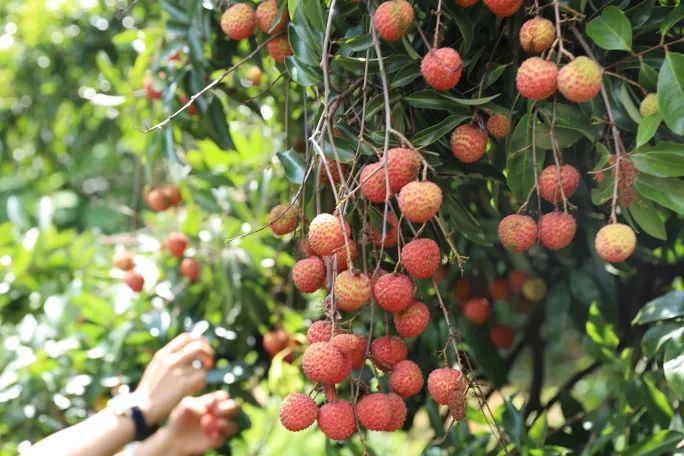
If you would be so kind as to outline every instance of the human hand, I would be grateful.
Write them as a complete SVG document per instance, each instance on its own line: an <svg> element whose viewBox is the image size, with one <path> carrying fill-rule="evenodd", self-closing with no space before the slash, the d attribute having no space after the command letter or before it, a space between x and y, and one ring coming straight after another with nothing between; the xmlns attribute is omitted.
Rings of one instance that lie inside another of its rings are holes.
<svg viewBox="0 0 684 456"><path fill-rule="evenodd" d="M196 337L187 332L176 337L156 353L144 371L143 376L135 392L139 400L139 406L149 424L156 424L165 418L170 412L184 397L198 393L204 386L206 381L207 369L213 367L213 352L206 339ZM202 366L198 367L193 365L195 360L201 361Z"/></svg>

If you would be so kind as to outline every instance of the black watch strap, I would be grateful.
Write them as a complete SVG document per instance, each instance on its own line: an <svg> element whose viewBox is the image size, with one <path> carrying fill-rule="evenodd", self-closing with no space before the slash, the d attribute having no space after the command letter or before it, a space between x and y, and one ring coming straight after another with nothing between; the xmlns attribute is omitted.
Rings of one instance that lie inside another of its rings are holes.
<svg viewBox="0 0 684 456"><path fill-rule="evenodd" d="M148 425L142 412L139 407L135 406L130 408L131 416L134 422L135 428L135 441L142 441L146 439L157 431L158 427Z"/></svg>

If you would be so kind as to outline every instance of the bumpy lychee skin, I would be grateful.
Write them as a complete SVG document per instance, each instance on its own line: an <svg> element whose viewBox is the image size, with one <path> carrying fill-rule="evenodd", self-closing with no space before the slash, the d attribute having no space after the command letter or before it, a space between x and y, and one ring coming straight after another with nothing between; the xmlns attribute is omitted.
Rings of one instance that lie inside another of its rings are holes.
<svg viewBox="0 0 684 456"><path fill-rule="evenodd" d="M431 219L438 212L442 205L443 197L441 189L435 183L428 181L413 181L404 186L400 192L398 198L398 204L401 211L405 218L414 223L423 223Z"/></svg>
<svg viewBox="0 0 684 456"><path fill-rule="evenodd" d="M393 392L403 397L408 397L416 394L422 389L424 382L423 375L419 367L415 362L408 360L402 360L396 364L390 376L389 385Z"/></svg>
<svg viewBox="0 0 684 456"><path fill-rule="evenodd" d="M349 372L349 365L342 353L329 342L316 342L308 346L303 355L302 367L306 377L313 382L328 384L340 383L346 376Z"/></svg>
<svg viewBox="0 0 684 456"><path fill-rule="evenodd" d="M448 404L455 392L460 391L465 391L467 386L465 378L460 370L452 368L445 367L433 370L428 377L427 384L428 390L432 398L439 404L444 405Z"/></svg>
<svg viewBox="0 0 684 456"><path fill-rule="evenodd" d="M195 281L199 277L201 270L201 266L200 262L195 259L191 258L184 258L180 265L179 270L182 276L191 281Z"/></svg>
<svg viewBox="0 0 684 456"><path fill-rule="evenodd" d="M549 49L552 45L556 37L556 32L554 24L550 20L537 16L523 23L519 33L519 38L522 49L529 53L541 53Z"/></svg>
<svg viewBox="0 0 684 456"><path fill-rule="evenodd" d="M422 60L421 65L421 73L427 84L433 88L440 91L445 91L450 90L456 86L461 78L462 68L462 62L460 56L456 50L444 47L446 48L431 49Z"/></svg>
<svg viewBox="0 0 684 456"><path fill-rule="evenodd" d="M560 203L563 195L567 198L571 197L576 191L579 185L580 179L580 173L576 168L570 165L561 165L560 170L555 165L551 165L543 169L539 177L539 188L540 196L545 200L552 203ZM559 180L559 174L562 187L562 194L558 184Z"/></svg>
<svg viewBox="0 0 684 456"><path fill-rule="evenodd" d="M656 93L648 93L644 98L640 104L639 109L641 115L645 117L656 113L659 111L659 107L657 95Z"/></svg>
<svg viewBox="0 0 684 456"><path fill-rule="evenodd" d="M502 325L497 325L491 329L490 334L490 338L493 345L497 348L501 348L505 349L511 347L513 343L515 335L514 330L510 326Z"/></svg>
<svg viewBox="0 0 684 456"><path fill-rule="evenodd" d="M465 318L478 325L482 325L489 320L491 313L491 306L486 298L472 298L464 303L463 312Z"/></svg>
<svg viewBox="0 0 684 456"><path fill-rule="evenodd" d="M386 430L389 432L397 431L403 427L406 419L407 413L407 408L402 398L396 394L391 393L386 395L390 405L391 413L391 418Z"/></svg>
<svg viewBox="0 0 684 456"><path fill-rule="evenodd" d="M334 289L334 294L336 301L337 308L342 311L352 312L358 310L369 301L371 294L371 285L370 280L367 275L360 273L356 274L350 270L346 270L339 274L335 280Z"/></svg>
<svg viewBox="0 0 684 456"><path fill-rule="evenodd" d="M344 333L335 335L331 340L330 343L338 349L345 357L350 364L352 368L357 369L363 365L365 358L365 352L367 344L367 338L361 335Z"/></svg>
<svg viewBox="0 0 684 456"><path fill-rule="evenodd" d="M290 431L295 432L301 431L312 425L316 420L318 416L319 410L314 400L305 394L299 393L292 393L285 397L281 405L279 413L280 421L283 426Z"/></svg>
<svg viewBox="0 0 684 456"><path fill-rule="evenodd" d="M185 234L176 232L171 232L166 238L164 242L164 247L169 251L172 256L177 257L181 257L187 247L188 243L188 239Z"/></svg>
<svg viewBox="0 0 684 456"><path fill-rule="evenodd" d="M516 13L520 8L522 4L522 0L484 0L485 5L487 6L492 13L498 17L509 17Z"/></svg>
<svg viewBox="0 0 684 456"><path fill-rule="evenodd" d="M406 244L401 251L401 261L407 272L414 277L422 279L431 278L439 266L441 261L441 252L438 245L434 240L425 238L411 240Z"/></svg>
<svg viewBox="0 0 684 456"><path fill-rule="evenodd" d="M283 14L278 23L274 25L274 24L278 10L277 0L265 0L259 4L256 9L256 19L259 26L264 33L274 33L283 29L288 22L287 13Z"/></svg>
<svg viewBox="0 0 684 456"><path fill-rule="evenodd" d="M633 230L627 225L619 223L614 223L602 227L598 232L595 239L595 247L598 255L606 261L613 263L622 262L629 258L635 249L636 245L636 236Z"/></svg>
<svg viewBox="0 0 684 456"><path fill-rule="evenodd" d="M328 166L332 179L333 184L339 184L344 177L347 171L347 167L345 164L337 162L333 160L328 160ZM320 177L321 183L329 185L330 183L330 177L328 174L328 169L322 164L320 171Z"/></svg>
<svg viewBox="0 0 684 456"><path fill-rule="evenodd" d="M390 190L394 193L398 192L407 184L417 178L420 170L421 160L419 153L412 149L406 148L394 148L387 151L387 167L389 176Z"/></svg>
<svg viewBox="0 0 684 456"><path fill-rule="evenodd" d="M408 352L407 346L400 337L394 336L383 336L375 339L371 344L371 356L374 363L378 368L384 371L389 371L400 361L406 359Z"/></svg>
<svg viewBox="0 0 684 456"><path fill-rule="evenodd" d="M452 133L450 140L450 144L453 155L462 162L467 163L472 163L480 159L485 153L487 142L487 137L484 131L475 125L469 124L464 124L456 128Z"/></svg>
<svg viewBox="0 0 684 456"><path fill-rule="evenodd" d="M309 226L309 232L307 237L309 245L314 252L319 255L326 256L333 254L338 249L344 245L345 241L345 233L340 222L339 218L331 214L321 213L312 220Z"/></svg>
<svg viewBox="0 0 684 456"><path fill-rule="evenodd" d="M507 116L499 114L495 114L490 116L486 124L488 133L496 138L502 139L507 137L510 133L512 128L511 121Z"/></svg>
<svg viewBox="0 0 684 456"><path fill-rule="evenodd" d="M221 19L221 28L228 37L235 40L241 40L249 37L254 33L256 26L256 16L254 11L247 3L239 3L232 6L225 11Z"/></svg>
<svg viewBox="0 0 684 456"><path fill-rule="evenodd" d="M387 196L386 185L386 172L381 162L366 164L361 170L360 177L361 193L370 201L376 203L384 202Z"/></svg>
<svg viewBox="0 0 684 456"><path fill-rule="evenodd" d="M583 102L591 100L599 93L601 88L602 70L596 62L585 56L581 56L576 58L562 68L558 73L557 81L558 89L568 101L579 102Z"/></svg>
<svg viewBox="0 0 684 456"><path fill-rule="evenodd" d="M312 257L300 260L293 266L291 273L294 284L297 289L305 293L312 293L323 287L326 276L326 269L322 260L317 257Z"/></svg>
<svg viewBox="0 0 684 456"><path fill-rule="evenodd" d="M559 211L555 211L544 215L540 218L539 225L539 238L542 244L547 248L551 250L559 250L568 246L573 240L576 230L576 223L575 219L572 215Z"/></svg>
<svg viewBox="0 0 684 456"><path fill-rule="evenodd" d="M557 88L557 83L558 71L557 67L553 62L544 60L538 57L531 57L524 61L518 69L516 76L516 88L523 97L534 100L542 100L549 97L554 94Z"/></svg>
<svg viewBox="0 0 684 456"><path fill-rule="evenodd" d="M332 334L332 328L330 322L323 320L319 320L312 323L307 332L307 341L311 344L317 342L327 342L331 340Z"/></svg>
<svg viewBox="0 0 684 456"><path fill-rule="evenodd" d="M117 252L113 257L113 262L114 266L124 271L129 271L135 266L133 253L128 252L124 251L122 252Z"/></svg>
<svg viewBox="0 0 684 456"><path fill-rule="evenodd" d="M405 0L390 0L382 3L377 9L373 17L373 23L380 37L388 41L399 41L410 29L414 20L414 12L410 3Z"/></svg>
<svg viewBox="0 0 684 456"><path fill-rule="evenodd" d="M392 419L392 407L387 395L380 393L374 393L362 397L357 404L357 412L360 423L366 428L370 430L381 431L387 431Z"/></svg>
<svg viewBox="0 0 684 456"><path fill-rule="evenodd" d="M385 249L396 245L398 241L398 220L393 212L388 212L384 238L383 239L382 225L382 221L378 227L371 227L369 236L374 245L379 247L383 244Z"/></svg>
<svg viewBox="0 0 684 456"><path fill-rule="evenodd" d="M355 425L354 408L351 402L342 400L334 402L328 403L320 408L318 415L318 425L320 430L330 439L340 441L345 440L351 437L355 430Z"/></svg>
<svg viewBox="0 0 684 456"><path fill-rule="evenodd" d="M405 275L396 273L381 275L375 282L372 289L374 298L381 307L389 312L399 312L403 310L413 302L413 298L415 287L410 278Z"/></svg>
<svg viewBox="0 0 684 456"><path fill-rule="evenodd" d="M514 252L524 252L534 245L537 239L537 223L529 216L518 214L513 214L502 219L498 227L498 236L503 246L508 250Z"/></svg>
<svg viewBox="0 0 684 456"><path fill-rule="evenodd" d="M424 332L429 322L430 316L428 307L423 303L416 301L400 312L394 314L394 323L398 334L403 337L410 338L416 337Z"/></svg>
<svg viewBox="0 0 684 456"><path fill-rule="evenodd" d="M270 212L268 218L270 227L275 235L283 235L291 232L296 229L299 219L299 211L297 207L293 205L288 208L288 205L284 205L280 204L273 207Z"/></svg>
<svg viewBox="0 0 684 456"><path fill-rule="evenodd" d="M124 280L131 290L135 292L139 292L143 289L144 283L144 279L142 275L136 271L130 270L126 272Z"/></svg>
<svg viewBox="0 0 684 456"><path fill-rule="evenodd" d="M288 39L282 36L273 39L266 44L268 54L278 63L282 65L285 61L285 57L293 55L293 52L290 46Z"/></svg>
<svg viewBox="0 0 684 456"><path fill-rule="evenodd" d="M331 256L327 257L331 262L334 260L337 266L337 271L342 271L348 269L348 267L358 256L358 248L356 244L350 240L347 240L349 251L347 251L347 246L344 245L336 250Z"/></svg>

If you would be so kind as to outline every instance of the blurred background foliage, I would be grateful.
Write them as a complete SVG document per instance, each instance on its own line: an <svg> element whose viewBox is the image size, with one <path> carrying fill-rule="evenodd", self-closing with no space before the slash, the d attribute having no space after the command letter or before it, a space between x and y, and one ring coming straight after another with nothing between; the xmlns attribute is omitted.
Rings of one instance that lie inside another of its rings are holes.
<svg viewBox="0 0 684 456"><path fill-rule="evenodd" d="M288 351L271 358L262 347L262 335L283 327L293 340L289 350L300 352L307 323L318 318L321 294L305 299L294 291L287 274L299 253L297 240L277 239L264 227L270 207L286 201L302 171L297 152L303 148L306 91L293 82L261 52L228 76L212 92L175 118L171 128L144 131L180 108L182 97L195 93L258 45L254 39L239 43L225 40L217 28L223 2L193 1L4 0L0 9L0 195L0 454L4 456L101 408L114 391L136 383L151 354L177 333L205 322L219 362L209 376L212 387L224 388L244 402L244 432L218 454L360 454L358 438L342 445L327 442L313 429L289 435L277 422L279 396L304 388L305 381L296 363L285 362ZM490 284L516 270L543 278L549 292L536 303L517 291L496 302L495 319L520 329L517 341L511 350L496 351L483 329L459 322L469 354L480 370L495 418L521 454L673 454L684 433L684 345L683 222L680 214L667 217L668 244L648 237L640 248L661 259L617 274L581 248L562 258L543 258L532 264L527 257L494 249L496 212L470 213L457 208L452 212L455 226L467 228L469 242L459 246L470 259L466 273L474 295L491 295ZM403 432L391 434L370 433L366 443L375 454L485 454L490 433L475 401L470 403L469 423L456 426L443 443L444 414L423 394L408 401L412 416ZM187 255L201 260L202 272L198 281L188 282L178 274L178 260L159 248L167 233L183 231L191 240ZM438 318L410 349L425 372L434 367L448 330ZM176 183L184 196L182 206L155 214L142 201L147 186ZM112 254L125 249L135 253L136 268L145 276L145 290L133 294L112 265ZM440 285L450 297L448 305L458 313L460 270L452 265ZM293 58L287 66L306 85L317 77ZM302 1L300 23L315 22L317 2ZM246 73L253 64L263 70L262 84L254 84ZM660 22L671 10L643 1ZM471 210L480 196L464 183ZM160 93L158 101L149 99L145 79ZM406 66L398 88L416 72ZM351 44L360 48L362 38L353 39L357 29L350 29ZM589 202L590 190L582 187L579 197ZM351 58L340 66L359 71ZM426 285L421 293L434 299L434 290ZM612 2L628 10L631 2Z"/></svg>

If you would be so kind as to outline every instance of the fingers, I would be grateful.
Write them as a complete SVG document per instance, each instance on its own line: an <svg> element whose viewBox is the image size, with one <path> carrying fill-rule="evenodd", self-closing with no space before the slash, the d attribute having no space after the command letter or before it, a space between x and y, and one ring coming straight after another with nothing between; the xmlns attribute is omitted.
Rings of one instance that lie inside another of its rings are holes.
<svg viewBox="0 0 684 456"><path fill-rule="evenodd" d="M207 410L206 404L198 398L188 396L182 399L180 406L183 411L186 415L200 416L204 414Z"/></svg>
<svg viewBox="0 0 684 456"><path fill-rule="evenodd" d="M206 380L207 374L206 370L202 369L185 369L181 378L185 385L185 394L194 395L198 393L203 389L206 384Z"/></svg>
<svg viewBox="0 0 684 456"><path fill-rule="evenodd" d="M220 416L229 420L235 417L238 413L240 409L239 404L235 400L231 399L227 399L218 404L218 412Z"/></svg>
<svg viewBox="0 0 684 456"><path fill-rule="evenodd" d="M187 332L180 334L173 339L169 342L163 348L159 350L159 353L172 353L176 352L193 340L193 338L191 334Z"/></svg>
<svg viewBox="0 0 684 456"><path fill-rule="evenodd" d="M196 359L201 360L204 368L211 368L213 365L213 359L214 353L208 342L204 339L196 339L186 345L176 352L171 355L171 365L177 366L189 364Z"/></svg>

